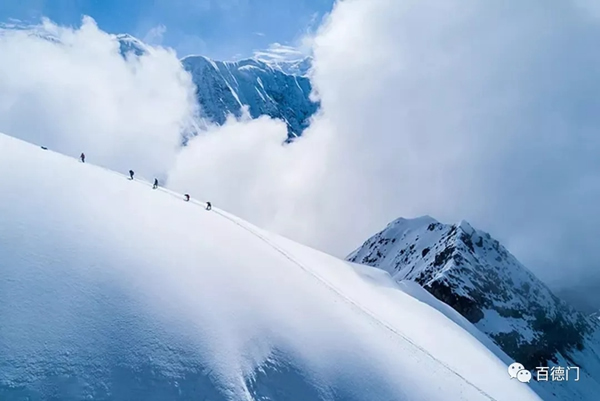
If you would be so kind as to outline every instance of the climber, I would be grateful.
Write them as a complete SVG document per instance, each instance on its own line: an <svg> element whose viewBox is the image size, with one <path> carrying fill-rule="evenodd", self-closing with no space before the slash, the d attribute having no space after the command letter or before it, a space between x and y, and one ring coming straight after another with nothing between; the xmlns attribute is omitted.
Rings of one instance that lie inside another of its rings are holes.
<svg viewBox="0 0 600 401"><path fill-rule="evenodd" d="M130 179L133 180L134 175L134 171L133 170L129 170Z"/></svg>
<svg viewBox="0 0 600 401"><path fill-rule="evenodd" d="M188 194L186 194L184 195L185 201L189 201L190 199L190 195Z"/></svg>
<svg viewBox="0 0 600 401"><path fill-rule="evenodd" d="M207 201L206 204L206 210L211 210L212 207L210 202Z"/></svg>
<svg viewBox="0 0 600 401"><path fill-rule="evenodd" d="M81 162L85 163L85 154L82 152L80 156L80 158Z"/></svg>
<svg viewBox="0 0 600 401"><path fill-rule="evenodd" d="M156 177L154 180L153 189L157 189L158 185L158 180Z"/></svg>

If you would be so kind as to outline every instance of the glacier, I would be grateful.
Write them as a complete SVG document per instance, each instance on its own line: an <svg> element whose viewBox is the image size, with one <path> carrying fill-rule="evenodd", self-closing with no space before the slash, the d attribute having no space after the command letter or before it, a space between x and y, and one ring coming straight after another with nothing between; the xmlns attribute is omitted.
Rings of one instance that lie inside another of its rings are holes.
<svg viewBox="0 0 600 401"><path fill-rule="evenodd" d="M487 340L470 323L419 287L396 283L388 273L372 267L350 263L260 229L218 208L207 211L204 207L207 195L192 194L192 201L184 203L182 195L163 188L152 190L150 181L140 177L130 181L121 174L36 146L0 133L0 400L242 400L246 401L371 400L375 401L498 400L539 400L533 381L530 385L509 379L507 368L510 358Z"/></svg>

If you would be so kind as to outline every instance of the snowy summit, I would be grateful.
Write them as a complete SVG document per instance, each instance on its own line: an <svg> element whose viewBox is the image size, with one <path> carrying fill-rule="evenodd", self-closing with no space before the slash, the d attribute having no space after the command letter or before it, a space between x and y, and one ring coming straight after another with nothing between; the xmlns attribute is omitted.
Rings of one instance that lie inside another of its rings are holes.
<svg viewBox="0 0 600 401"><path fill-rule="evenodd" d="M414 219L397 219L367 241L348 257L349 261L366 264L385 270L398 282L405 280L417 283L441 301L452 307L484 333L510 356L533 372L537 367L552 366L581 366L582 383L548 383L547 388L559 395L557 399L592 400L600 393L600 325L597 320L579 312L557 297L504 247L488 233L475 229L465 221L454 224L443 224L428 216Z"/></svg>

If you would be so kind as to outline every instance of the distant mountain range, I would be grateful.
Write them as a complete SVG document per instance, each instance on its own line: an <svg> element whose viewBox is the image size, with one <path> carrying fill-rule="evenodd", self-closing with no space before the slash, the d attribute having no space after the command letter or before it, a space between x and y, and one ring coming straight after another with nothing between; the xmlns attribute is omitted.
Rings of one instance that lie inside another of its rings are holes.
<svg viewBox="0 0 600 401"><path fill-rule="evenodd" d="M409 280L416 282L437 298L452 307L488 336L510 356L534 372L536 367L551 366L577 366L581 368L581 383L552 383L552 391L562 400L592 400L600 394L600 321L592 316L581 313L556 296L496 240L487 233L474 229L465 221L453 225L443 224L430 217L426 216L415 219L398 219L370 238L348 257L349 261L377 267L386 271L397 281Z"/></svg>
<svg viewBox="0 0 600 401"><path fill-rule="evenodd" d="M233 62L216 61L207 57L193 55L182 58L181 62L185 69L191 73L196 89L197 98L201 108L201 116L208 121L220 125L224 123L228 115L241 116L243 107L247 105L250 116L254 118L265 115L284 121L288 128L289 138L300 136L309 125L310 117L317 111L319 104L310 100L311 84L307 76L313 62L309 56L298 60L268 61L251 58ZM148 46L138 39L128 35L117 35L120 44L121 54L125 55L132 53L139 56L148 51Z"/></svg>
<svg viewBox="0 0 600 401"><path fill-rule="evenodd" d="M227 62L215 61L203 56L187 56L182 61L185 68L191 73L196 89L197 97L204 117L217 124L224 124L228 113L240 117L243 106L248 106L250 114L254 119L264 114L282 120L287 124L289 137L299 136L309 124L309 120L318 108L318 104L313 102L309 99L311 88L309 79L303 76L289 74L262 61L253 59L248 59L235 62Z"/></svg>

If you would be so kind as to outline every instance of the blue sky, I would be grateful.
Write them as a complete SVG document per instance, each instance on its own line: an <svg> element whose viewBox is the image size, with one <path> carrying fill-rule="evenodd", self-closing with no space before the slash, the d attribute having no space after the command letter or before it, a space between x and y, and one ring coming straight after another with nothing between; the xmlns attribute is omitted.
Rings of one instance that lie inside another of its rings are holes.
<svg viewBox="0 0 600 401"><path fill-rule="evenodd" d="M0 2L0 22L9 22L11 18L34 24L44 15L57 23L76 26L80 23L82 15L88 15L94 18L103 30L113 33L130 33L142 39L175 48L180 56L192 53L201 54L220 59L230 59L248 56L255 50L267 48L271 43L294 45L303 34L317 23L323 15L331 10L334 0L9 0Z"/></svg>

